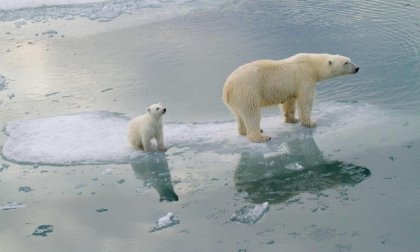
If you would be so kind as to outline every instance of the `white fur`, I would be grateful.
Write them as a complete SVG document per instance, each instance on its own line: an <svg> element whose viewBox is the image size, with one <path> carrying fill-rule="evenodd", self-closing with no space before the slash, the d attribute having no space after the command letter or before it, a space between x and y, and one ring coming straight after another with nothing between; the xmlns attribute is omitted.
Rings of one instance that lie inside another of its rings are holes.
<svg viewBox="0 0 420 252"><path fill-rule="evenodd" d="M254 142L263 142L272 139L261 134L260 124L262 107L282 104L285 116L285 121L289 123L295 123L299 121L295 118L295 107L297 103L299 113L299 117L303 126L310 127L314 127L316 123L311 120L311 111L316 92L316 83L324 80L343 75L356 73L359 68L351 62L349 58L340 55L300 53L288 58L281 60L259 60L241 66L231 73L224 84L223 97L225 103L235 115L238 123L238 130L241 135L247 135L248 139Z"/></svg>
<svg viewBox="0 0 420 252"><path fill-rule="evenodd" d="M161 151L165 151L167 150L163 143L163 132L162 115L165 114L166 110L161 103L157 104L153 104L147 108L147 113L136 117L131 120L128 127L128 140L132 147L137 149L141 149L148 152L152 151L151 140L156 138L158 149Z"/></svg>

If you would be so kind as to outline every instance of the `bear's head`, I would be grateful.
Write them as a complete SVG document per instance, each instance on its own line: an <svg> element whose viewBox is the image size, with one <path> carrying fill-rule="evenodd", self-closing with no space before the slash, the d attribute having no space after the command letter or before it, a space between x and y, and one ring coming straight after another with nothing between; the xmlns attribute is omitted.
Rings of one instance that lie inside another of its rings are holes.
<svg viewBox="0 0 420 252"><path fill-rule="evenodd" d="M352 63L350 58L344 56L338 55L330 55L328 58L328 62L327 62L331 75L330 77L340 76L350 74L355 74L359 71L359 67L353 63Z"/></svg>
<svg viewBox="0 0 420 252"><path fill-rule="evenodd" d="M156 104L154 104L150 105L147 109L148 113L156 117L160 117L164 114L166 113L166 108L160 103Z"/></svg>

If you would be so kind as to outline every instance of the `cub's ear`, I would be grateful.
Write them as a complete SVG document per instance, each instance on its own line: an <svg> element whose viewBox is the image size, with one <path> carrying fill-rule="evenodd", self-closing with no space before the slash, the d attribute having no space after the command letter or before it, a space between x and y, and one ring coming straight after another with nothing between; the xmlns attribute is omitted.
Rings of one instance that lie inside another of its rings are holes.
<svg viewBox="0 0 420 252"><path fill-rule="evenodd" d="M332 61L330 60L329 59L328 63L331 67L332 64Z"/></svg>

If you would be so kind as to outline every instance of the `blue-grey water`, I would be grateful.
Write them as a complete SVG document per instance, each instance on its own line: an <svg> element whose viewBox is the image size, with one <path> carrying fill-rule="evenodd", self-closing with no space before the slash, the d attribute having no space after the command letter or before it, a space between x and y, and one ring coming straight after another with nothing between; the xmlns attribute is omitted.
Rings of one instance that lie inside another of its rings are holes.
<svg viewBox="0 0 420 252"><path fill-rule="evenodd" d="M320 251L417 251L420 226L420 3L416 1L182 1L152 1L146 0L96 1L25 1L6 1L0 4L0 123L3 129L0 139L0 251ZM312 115L318 126L314 129L304 129L298 125L285 125L278 107L265 109L261 127L274 138L268 144L251 144L237 134L233 118L222 102L221 95L224 79L239 65L261 58L280 59L301 52L323 52L348 56L362 69L356 74L320 83ZM145 154L132 151L125 143L125 128L129 118L144 113L147 105L163 102L168 109L165 119L165 141L169 150L164 154ZM179 223L151 233L157 220L170 212L174 214ZM242 212L269 203L267 211L255 219ZM250 223L230 221L236 213L245 214L237 219L253 219Z"/></svg>

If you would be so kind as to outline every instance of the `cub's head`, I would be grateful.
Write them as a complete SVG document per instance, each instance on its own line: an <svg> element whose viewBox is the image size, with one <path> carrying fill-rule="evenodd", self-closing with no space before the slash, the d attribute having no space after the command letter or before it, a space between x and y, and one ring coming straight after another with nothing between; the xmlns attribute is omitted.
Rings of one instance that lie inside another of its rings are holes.
<svg viewBox="0 0 420 252"><path fill-rule="evenodd" d="M350 58L344 56L338 55L331 55L328 57L328 61L327 63L330 71L333 76L338 76L350 74L355 74L359 71L359 67L353 63L352 63Z"/></svg>
<svg viewBox="0 0 420 252"><path fill-rule="evenodd" d="M164 114L166 113L166 108L160 103L156 104L154 104L150 105L147 109L148 113L156 117L160 117Z"/></svg>

